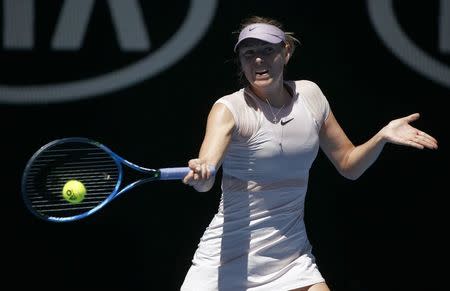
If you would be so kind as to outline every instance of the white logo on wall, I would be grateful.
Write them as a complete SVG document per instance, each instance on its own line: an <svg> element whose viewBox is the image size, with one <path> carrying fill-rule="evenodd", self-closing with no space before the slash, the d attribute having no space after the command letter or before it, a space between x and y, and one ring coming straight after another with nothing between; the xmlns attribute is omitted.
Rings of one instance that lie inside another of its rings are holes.
<svg viewBox="0 0 450 291"><path fill-rule="evenodd" d="M188 53L203 36L213 18L217 3L217 0L191 0L188 10L180 27L161 47L135 62L116 70L80 80L30 85L12 85L0 84L0 103L7 103L20 104L61 102L93 97L95 95L103 94L123 88L144 80L168 68ZM145 52L150 49L151 43L140 6L138 0L107 0L107 4L110 10L111 18L115 31L118 44L122 52ZM95 0L64 0L51 38L50 47L52 51L79 51L83 45L83 38L90 23L93 7ZM24 52L33 50L37 21L35 24L35 0L3 0L3 48L9 51L17 51ZM166 21L170 21L169 15Z"/></svg>
<svg viewBox="0 0 450 291"><path fill-rule="evenodd" d="M395 16L393 6L392 0L368 0L367 4L370 17L376 31L387 47L402 61L417 72L430 79L444 86L450 88L450 67L429 55L418 47L414 43L401 28ZM445 54L450 54L450 1L446 0L440 0L439 5L439 10L438 41L440 53Z"/></svg>

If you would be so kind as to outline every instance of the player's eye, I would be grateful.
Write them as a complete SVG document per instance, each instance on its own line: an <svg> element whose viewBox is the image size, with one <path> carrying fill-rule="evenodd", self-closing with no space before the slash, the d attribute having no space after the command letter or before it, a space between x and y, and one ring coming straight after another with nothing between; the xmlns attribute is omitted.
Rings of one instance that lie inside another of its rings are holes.
<svg viewBox="0 0 450 291"><path fill-rule="evenodd" d="M269 46L270 47L265 47L263 51L265 55L269 55L269 54L273 53L274 49L273 47Z"/></svg>
<svg viewBox="0 0 450 291"><path fill-rule="evenodd" d="M242 55L247 58L250 58L254 56L255 55L255 51L250 49L248 50L243 51Z"/></svg>

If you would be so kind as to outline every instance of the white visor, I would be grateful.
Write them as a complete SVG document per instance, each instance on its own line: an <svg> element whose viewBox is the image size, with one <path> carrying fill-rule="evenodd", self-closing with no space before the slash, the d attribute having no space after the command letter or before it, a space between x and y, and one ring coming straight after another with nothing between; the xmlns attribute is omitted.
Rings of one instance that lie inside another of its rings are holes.
<svg viewBox="0 0 450 291"><path fill-rule="evenodd" d="M250 38L258 39L269 43L276 44L285 41L285 34L282 30L277 27L273 25L262 23L255 23L245 27L240 33L237 43L235 44L234 51L236 52L239 45L243 40Z"/></svg>

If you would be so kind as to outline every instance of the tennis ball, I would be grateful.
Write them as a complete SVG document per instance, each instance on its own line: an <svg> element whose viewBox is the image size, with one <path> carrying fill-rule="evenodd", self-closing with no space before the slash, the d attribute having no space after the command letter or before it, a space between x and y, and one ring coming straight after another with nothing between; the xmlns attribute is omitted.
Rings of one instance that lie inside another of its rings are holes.
<svg viewBox="0 0 450 291"><path fill-rule="evenodd" d="M81 182L77 180L70 180L65 183L65 184L63 188L62 193L63 198L69 202L74 204L79 203L84 199L86 193L86 189L82 182Z"/></svg>

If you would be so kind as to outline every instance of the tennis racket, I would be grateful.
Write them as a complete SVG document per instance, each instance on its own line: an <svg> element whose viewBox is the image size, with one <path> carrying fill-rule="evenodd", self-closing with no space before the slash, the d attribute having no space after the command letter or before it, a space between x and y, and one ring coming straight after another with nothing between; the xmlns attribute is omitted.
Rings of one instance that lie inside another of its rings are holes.
<svg viewBox="0 0 450 291"><path fill-rule="evenodd" d="M48 221L57 222L66 222L73 221L88 217L102 208L115 198L132 188L147 182L161 180L181 180L190 171L189 167L179 167L151 169L138 166L124 159L102 144L87 138L79 137L71 137L52 141L39 149L30 159L26 165L22 179L22 196L29 210L38 217ZM131 182L125 183L123 179L132 177ZM72 181L70 185L75 185L75 187L67 187L68 181ZM215 175L215 169L211 168L211 174Z"/></svg>

